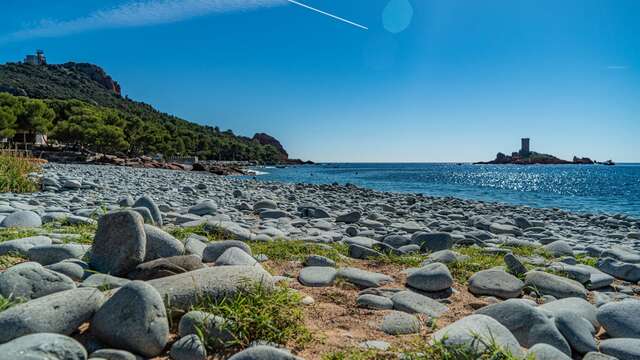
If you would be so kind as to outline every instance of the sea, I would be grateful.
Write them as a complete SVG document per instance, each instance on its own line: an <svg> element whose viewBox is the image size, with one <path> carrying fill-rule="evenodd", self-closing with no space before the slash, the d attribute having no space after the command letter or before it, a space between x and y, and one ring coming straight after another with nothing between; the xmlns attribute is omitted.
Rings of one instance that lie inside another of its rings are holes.
<svg viewBox="0 0 640 360"><path fill-rule="evenodd" d="M617 164L613 166L597 165L487 165L436 163L328 163L322 164L279 167L265 167L253 168L258 173L254 177L261 181L274 181L292 183L332 184L350 184L381 191L412 193L505 203L543 208L558 208L566 211L611 214L624 214L640 219L640 164Z"/></svg>

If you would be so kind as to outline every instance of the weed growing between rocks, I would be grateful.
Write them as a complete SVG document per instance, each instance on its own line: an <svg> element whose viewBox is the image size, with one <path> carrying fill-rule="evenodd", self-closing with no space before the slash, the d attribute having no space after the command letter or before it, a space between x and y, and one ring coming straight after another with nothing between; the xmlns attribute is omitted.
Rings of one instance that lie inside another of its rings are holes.
<svg viewBox="0 0 640 360"><path fill-rule="evenodd" d="M26 261L26 259L22 256L18 254L6 254L0 256L0 271L3 271L13 266Z"/></svg>
<svg viewBox="0 0 640 360"><path fill-rule="evenodd" d="M93 243L93 239L95 235L97 228L97 224L71 224L63 222L64 223L52 223L46 224L42 227L49 233L55 233L62 234L77 235L68 239L64 239L65 242L79 243L84 244L89 244Z"/></svg>
<svg viewBox="0 0 640 360"><path fill-rule="evenodd" d="M232 350L245 348L257 341L279 344L296 349L300 349L311 340L311 334L304 324L304 315L301 302L301 295L286 288L278 286L274 289L269 289L256 285L244 293L218 300L202 299L192 310L203 311L226 319L219 330L228 331L234 338L224 345ZM215 341L207 338L207 334L203 333L204 343L211 348L215 348Z"/></svg>
<svg viewBox="0 0 640 360"><path fill-rule="evenodd" d="M206 237L211 241L217 241L225 239L224 235L222 231L208 231L205 227L206 224L202 224L194 227L183 227L177 226L165 229L166 231L177 239L182 241L187 239L189 235L193 234L202 236Z"/></svg>
<svg viewBox="0 0 640 360"><path fill-rule="evenodd" d="M27 178L29 173L40 171L39 167L26 159L8 155L0 154L0 192L12 192L16 193L33 192L38 189L38 184L31 179Z"/></svg>
<svg viewBox="0 0 640 360"><path fill-rule="evenodd" d="M320 255L332 259L338 263L343 261L343 255L347 255L348 246L343 244L317 244L300 241L276 240L267 242L245 242L251 247L253 254L262 254L267 255L270 260L279 261L304 261L309 255Z"/></svg>
<svg viewBox="0 0 640 360"><path fill-rule="evenodd" d="M368 349L355 348L331 353L324 356L322 360L385 360L398 359L398 354L401 354L401 359L408 360L516 360L517 358L509 352L502 349L495 342L483 343L484 350L477 350L475 346L463 345L448 345L441 341L430 344L425 343L425 340L420 338L415 341L411 342L406 349L398 349L392 348L387 351ZM535 360L535 356L529 356L525 360Z"/></svg>
<svg viewBox="0 0 640 360"><path fill-rule="evenodd" d="M0 312L1 312L10 308L11 307L20 303L21 302L15 299L6 298L0 295Z"/></svg>
<svg viewBox="0 0 640 360"><path fill-rule="evenodd" d="M38 231L32 229L22 228L0 228L0 242L2 242L16 239L28 237L38 235Z"/></svg>

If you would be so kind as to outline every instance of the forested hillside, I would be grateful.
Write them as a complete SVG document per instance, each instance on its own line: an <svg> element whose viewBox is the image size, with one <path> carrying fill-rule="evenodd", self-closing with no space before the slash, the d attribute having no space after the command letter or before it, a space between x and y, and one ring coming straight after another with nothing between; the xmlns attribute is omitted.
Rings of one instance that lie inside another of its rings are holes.
<svg viewBox="0 0 640 360"><path fill-rule="evenodd" d="M228 160L254 160L266 162L287 161L287 154L277 140L265 134L257 134L252 138L237 136L231 130L221 131L216 127L199 125L159 111L147 104L120 96L120 86L99 67L91 64L68 63L59 65L35 65L10 63L0 66L0 93L10 93L0 96L0 132L6 137L17 131L35 131L48 133L51 140L80 145L98 151L123 153L131 155L162 153L169 156L178 155L196 155L205 159Z"/></svg>

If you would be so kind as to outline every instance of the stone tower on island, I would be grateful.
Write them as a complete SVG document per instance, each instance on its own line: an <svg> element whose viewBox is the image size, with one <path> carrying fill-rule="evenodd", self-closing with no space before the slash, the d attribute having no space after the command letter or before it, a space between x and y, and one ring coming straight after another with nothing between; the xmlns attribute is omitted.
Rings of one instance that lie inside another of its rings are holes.
<svg viewBox="0 0 640 360"><path fill-rule="evenodd" d="M528 138L522 138L521 141L521 148L519 152L521 157L528 157L530 154L530 139Z"/></svg>

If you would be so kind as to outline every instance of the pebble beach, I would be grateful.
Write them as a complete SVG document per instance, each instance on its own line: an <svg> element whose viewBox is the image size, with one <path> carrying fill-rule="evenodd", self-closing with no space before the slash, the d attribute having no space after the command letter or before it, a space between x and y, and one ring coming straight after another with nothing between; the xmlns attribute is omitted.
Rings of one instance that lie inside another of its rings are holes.
<svg viewBox="0 0 640 360"><path fill-rule="evenodd" d="M44 190L28 194L0 193L0 227L2 231L25 230L32 232L0 241L0 255L20 259L0 272L0 295L16 303L0 313L0 359L129 359L150 358L184 360L224 358L238 359L326 359L327 353L339 351L353 359L364 353L391 359L412 358L405 345L414 342L472 346L481 353L491 343L518 359L640 359L640 219L624 214L577 213L554 209L406 193L382 192L349 185L327 184L293 184L218 176L205 173L110 166L47 164L39 177ZM226 320L194 307L203 294L214 299L243 294L247 280L269 289L283 288L299 296L305 324L315 341L305 346L259 341L227 351L210 345L235 336L221 326ZM262 249L289 244L338 252L334 258L314 249L299 258L275 259ZM80 235L56 231L61 224L94 229L80 241Z"/></svg>

